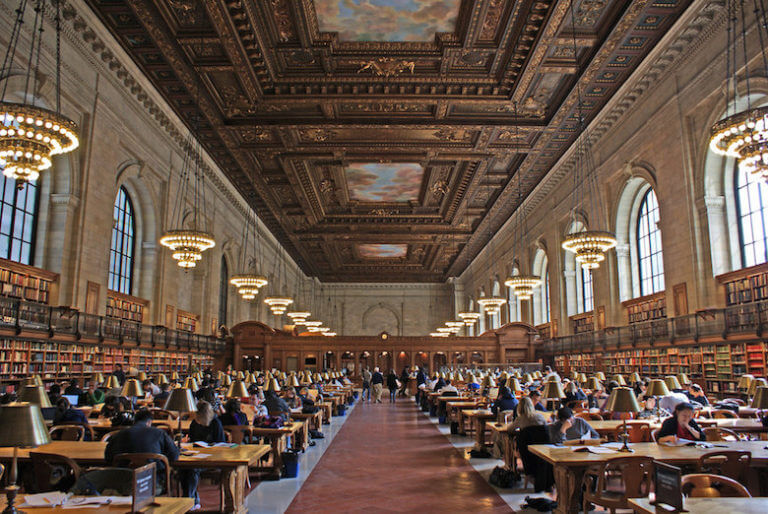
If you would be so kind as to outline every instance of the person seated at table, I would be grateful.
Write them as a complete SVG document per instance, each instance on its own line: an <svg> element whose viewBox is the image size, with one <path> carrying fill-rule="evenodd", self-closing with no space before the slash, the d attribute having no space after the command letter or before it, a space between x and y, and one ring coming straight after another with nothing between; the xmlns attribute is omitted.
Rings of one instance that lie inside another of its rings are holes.
<svg viewBox="0 0 768 514"><path fill-rule="evenodd" d="M566 385L565 390L565 397L563 401L567 405L573 402L587 401L587 396L576 381L571 381Z"/></svg>
<svg viewBox="0 0 768 514"><path fill-rule="evenodd" d="M633 388L636 396L638 400L644 400L647 389L648 383L647 379L644 379L639 382L634 383Z"/></svg>
<svg viewBox="0 0 768 514"><path fill-rule="evenodd" d="M688 391L685 393L689 399L691 403L695 403L704 406L709 406L709 401L700 385L694 383L688 384Z"/></svg>
<svg viewBox="0 0 768 514"><path fill-rule="evenodd" d="M445 379L445 385L436 391L441 395L447 396L451 396L455 395L458 396L458 389L452 384L450 379ZM451 394L445 394L449 392Z"/></svg>
<svg viewBox="0 0 768 514"><path fill-rule="evenodd" d="M643 403L644 407L637 415L637 419L649 419L653 418L657 416L656 409L656 404L657 402L655 397L649 397ZM670 416L670 412L660 408L658 410L658 416L664 418Z"/></svg>
<svg viewBox="0 0 768 514"><path fill-rule="evenodd" d="M233 425L248 425L247 415L242 411L241 402L239 398L232 398L227 401L224 406L224 413L219 418L223 426Z"/></svg>
<svg viewBox="0 0 768 514"><path fill-rule="evenodd" d="M519 403L508 387L504 386L500 388L498 397L491 406L491 410L494 415L496 415L500 412L507 411L515 411Z"/></svg>
<svg viewBox="0 0 768 514"><path fill-rule="evenodd" d="M61 397L61 387L58 383L54 383L49 387L48 394L49 400L52 405L56 405L58 401Z"/></svg>
<svg viewBox="0 0 768 514"><path fill-rule="evenodd" d="M555 444L570 440L599 439L599 435L589 424L585 419L575 417L573 411L567 407L561 407L557 412L557 420L549 426L550 441Z"/></svg>
<svg viewBox="0 0 768 514"><path fill-rule="evenodd" d="M166 431L151 426L152 420L152 413L146 409L141 409L134 415L134 424L130 427L122 430L109 438L105 451L105 460L110 465L120 465L114 462L115 456L125 453L154 453L164 455L171 463L177 461L179 457L179 450ZM162 462L156 462L159 491L164 491L166 486L163 482L165 475L165 469Z"/></svg>
<svg viewBox="0 0 768 514"><path fill-rule="evenodd" d="M81 410L73 408L67 398L61 397L56 404L56 408L53 419L53 425L76 424L88 425L88 421L85 415ZM90 432L86 429L85 436L85 440L90 440Z"/></svg>
<svg viewBox="0 0 768 514"><path fill-rule="evenodd" d="M677 406L682 403L689 403L689 399L684 393L680 392L670 392L670 394L664 396L659 399L659 406L664 409L670 412L674 412Z"/></svg>
<svg viewBox="0 0 768 514"><path fill-rule="evenodd" d="M222 414L224 411L221 402L218 397L216 393L215 389L209 386L205 388L198 391L197 399L209 403L213 409L215 414L218 415Z"/></svg>
<svg viewBox="0 0 768 514"><path fill-rule="evenodd" d="M612 391L619 386L618 382L612 380L607 384L605 392L605 396L602 402L599 402L599 407L601 411L604 411L607 405L610 396Z"/></svg>
<svg viewBox="0 0 768 514"><path fill-rule="evenodd" d="M301 401L302 409L302 413L308 414L312 414L316 413L319 409L315 402L309 395L307 387L301 387L300 391L298 396Z"/></svg>
<svg viewBox="0 0 768 514"><path fill-rule="evenodd" d="M165 403L170 395L170 383L165 383L160 386L160 392L153 396L155 404L155 406L163 407Z"/></svg>
<svg viewBox="0 0 768 514"><path fill-rule="evenodd" d="M476 392L480 390L482 385L478 382L477 378L474 378L473 381L468 383L467 385L467 389L471 392Z"/></svg>
<svg viewBox="0 0 768 514"><path fill-rule="evenodd" d="M441 377L438 377L433 387L433 392L439 392L446 384L446 380Z"/></svg>
<svg viewBox="0 0 768 514"><path fill-rule="evenodd" d="M284 390L284 395L283 397L290 408L293 410L301 407L301 401L297 397L295 390L291 385Z"/></svg>
<svg viewBox="0 0 768 514"><path fill-rule="evenodd" d="M532 389L529 394L529 396L533 404L535 410L540 411L547 411L546 407L541 403L541 392L537 389Z"/></svg>
<svg viewBox="0 0 768 514"><path fill-rule="evenodd" d="M100 416L108 419L112 418L119 413L124 411L124 408L118 397L114 396L107 396L104 401L103 405L100 412Z"/></svg>
<svg viewBox="0 0 768 514"><path fill-rule="evenodd" d="M188 437L190 442L202 441L211 444L223 442L226 440L222 424L209 403L201 400L196 403L197 410L190 424Z"/></svg>
<svg viewBox="0 0 768 514"><path fill-rule="evenodd" d="M88 390L82 395L83 401L86 405L92 406L103 403L105 399L105 393L100 389L96 388L96 385L94 381L90 381L88 386Z"/></svg>
<svg viewBox="0 0 768 514"><path fill-rule="evenodd" d="M560 377L558 373L557 372L552 370L553 369L549 366L545 366L543 372L543 381L545 382L549 381L550 377L554 376L559 381L560 381Z"/></svg>
<svg viewBox="0 0 768 514"><path fill-rule="evenodd" d="M704 433L694 420L694 406L687 402L683 402L676 405L673 416L665 420L656 436L657 442L662 443L670 442L675 443L682 439L684 440L701 441L705 440Z"/></svg>
<svg viewBox="0 0 768 514"><path fill-rule="evenodd" d="M522 397L517 407L514 421L508 428L508 432L513 432L518 429L522 429L527 427L536 425L537 426L546 425L546 421L543 415L536 411L530 397Z"/></svg>
<svg viewBox="0 0 768 514"><path fill-rule="evenodd" d="M268 390L264 392L265 398L263 403L267 410L270 416L282 418L284 422L288 420L291 410L286 401L278 396L275 391Z"/></svg>
<svg viewBox="0 0 768 514"><path fill-rule="evenodd" d="M72 378L74 379L70 379L68 386L65 388L64 393L66 395L73 395L80 396L83 392L78 385L77 379Z"/></svg>

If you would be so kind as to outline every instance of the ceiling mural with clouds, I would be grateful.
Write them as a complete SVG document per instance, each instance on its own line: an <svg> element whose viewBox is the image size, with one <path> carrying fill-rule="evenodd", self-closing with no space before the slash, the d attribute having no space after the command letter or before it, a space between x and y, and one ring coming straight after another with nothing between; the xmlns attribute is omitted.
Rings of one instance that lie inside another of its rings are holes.
<svg viewBox="0 0 768 514"><path fill-rule="evenodd" d="M453 32L460 0L315 0L315 4L320 30L327 32L338 32L340 41L433 41L436 32Z"/></svg>
<svg viewBox="0 0 768 514"><path fill-rule="evenodd" d="M361 257L369 259L394 258L398 258L405 257L407 253L407 245L403 244L360 244L357 248Z"/></svg>
<svg viewBox="0 0 768 514"><path fill-rule="evenodd" d="M414 163L352 163L345 171L350 198L357 201L374 202L407 202L418 198L424 171L421 165Z"/></svg>

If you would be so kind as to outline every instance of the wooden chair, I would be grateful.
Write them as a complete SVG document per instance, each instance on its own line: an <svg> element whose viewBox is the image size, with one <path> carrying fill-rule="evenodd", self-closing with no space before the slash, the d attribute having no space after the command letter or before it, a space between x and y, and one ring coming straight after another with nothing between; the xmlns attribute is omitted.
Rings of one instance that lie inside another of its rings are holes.
<svg viewBox="0 0 768 514"><path fill-rule="evenodd" d="M177 419L177 415L170 411L162 409L152 408L150 411L153 420L170 421Z"/></svg>
<svg viewBox="0 0 768 514"><path fill-rule="evenodd" d="M696 419L696 422L702 429L710 427L716 427L718 422L714 419L704 419L698 418L700 419Z"/></svg>
<svg viewBox="0 0 768 514"><path fill-rule="evenodd" d="M698 463L698 472L725 476L741 483L747 483L751 464L751 452L747 451L724 450L720 451L710 452L700 457Z"/></svg>
<svg viewBox="0 0 768 514"><path fill-rule="evenodd" d="M746 402L742 399L736 398L730 398L730 401L740 406L746 406Z"/></svg>
<svg viewBox="0 0 768 514"><path fill-rule="evenodd" d="M248 436L250 436L250 425L227 425L223 427L225 433L228 433L230 438L228 442L239 444L243 444L244 442L248 442Z"/></svg>
<svg viewBox="0 0 768 514"><path fill-rule="evenodd" d="M658 442L657 439L658 434L660 430L660 428L658 428L651 431L651 438L652 442Z"/></svg>
<svg viewBox="0 0 768 514"><path fill-rule="evenodd" d="M123 465L133 469L143 466L151 462L162 463L164 467L164 477L165 481L163 482L164 492L166 496L171 496L171 469L169 461L164 455L155 453L125 453L114 456L112 465ZM158 466L158 473L163 473Z"/></svg>
<svg viewBox="0 0 768 514"><path fill-rule="evenodd" d="M726 409L716 409L711 411L712 418L717 419L737 419L739 415L730 410Z"/></svg>
<svg viewBox="0 0 768 514"><path fill-rule="evenodd" d="M690 474L682 476L682 486L683 494L688 497L744 497L748 498L752 496L745 487L736 481L724 476L705 474Z"/></svg>
<svg viewBox="0 0 768 514"><path fill-rule="evenodd" d="M1 464L0 465L0 479L1 481L4 474L5 467Z"/></svg>
<svg viewBox="0 0 768 514"><path fill-rule="evenodd" d="M739 441L744 439L731 429L714 426L715 427L707 427L702 429L706 441Z"/></svg>
<svg viewBox="0 0 768 514"><path fill-rule="evenodd" d="M590 420L595 421L601 421L604 419L601 415L597 413L584 412L580 412L575 414L575 417L578 417L584 419L588 421Z"/></svg>
<svg viewBox="0 0 768 514"><path fill-rule="evenodd" d="M568 402L567 406L573 410L573 411L578 413L588 409L588 402L586 401L574 400L575 401Z"/></svg>
<svg viewBox="0 0 768 514"><path fill-rule="evenodd" d="M84 441L86 430L85 426L78 424L64 424L53 426L48 430L52 440L73 441Z"/></svg>
<svg viewBox="0 0 768 514"><path fill-rule="evenodd" d="M113 436L121 431L122 430L114 430L109 432L108 432L103 435L100 440L102 442L106 442Z"/></svg>
<svg viewBox="0 0 768 514"><path fill-rule="evenodd" d="M627 424L628 441L634 443L651 442L651 427L650 422L639 421L641 422L634 421ZM623 425L616 429L616 431L614 435L617 441L622 441L621 436L623 436Z"/></svg>
<svg viewBox="0 0 768 514"><path fill-rule="evenodd" d="M73 486L80 476L82 471L78 464L73 460L63 455L35 452L30 452L30 458L32 462L36 492L63 491L67 491Z"/></svg>
<svg viewBox="0 0 768 514"><path fill-rule="evenodd" d="M628 503L628 499L648 496L651 487L653 468L653 458L638 456L613 458L599 464L591 466L586 470L583 481L584 486L583 501L584 512L589 512L588 505L592 503L609 510L612 514L618 509L631 509ZM618 490L614 487L607 488L606 479L609 474L620 479L622 483L622 490Z"/></svg>

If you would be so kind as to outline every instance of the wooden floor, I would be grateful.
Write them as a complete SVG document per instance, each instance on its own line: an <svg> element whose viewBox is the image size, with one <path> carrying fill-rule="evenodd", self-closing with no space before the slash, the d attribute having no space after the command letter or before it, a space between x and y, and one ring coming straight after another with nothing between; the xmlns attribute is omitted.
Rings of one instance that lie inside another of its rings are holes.
<svg viewBox="0 0 768 514"><path fill-rule="evenodd" d="M420 413L412 399L401 399L394 406L385 400L382 404L359 404L350 414L348 419L296 496L286 512L292 513L311 512L315 513L428 512L513 512L510 508L427 417Z"/></svg>

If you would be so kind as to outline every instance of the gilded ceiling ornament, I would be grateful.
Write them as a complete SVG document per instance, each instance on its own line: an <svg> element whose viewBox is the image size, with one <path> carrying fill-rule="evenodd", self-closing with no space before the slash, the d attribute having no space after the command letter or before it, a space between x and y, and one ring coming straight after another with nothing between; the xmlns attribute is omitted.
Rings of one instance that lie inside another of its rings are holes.
<svg viewBox="0 0 768 514"><path fill-rule="evenodd" d="M337 132L333 130L323 129L303 129L299 131L299 135L302 139L311 141L316 142L324 142L336 136Z"/></svg>
<svg viewBox="0 0 768 514"><path fill-rule="evenodd" d="M334 183L331 179L324 178L319 182L319 186L320 192L326 194L332 192L334 189Z"/></svg>
<svg viewBox="0 0 768 514"><path fill-rule="evenodd" d="M448 191L448 182L444 179L438 179L432 184L431 188L431 192L436 196L440 196L445 195Z"/></svg>
<svg viewBox="0 0 768 514"><path fill-rule="evenodd" d="M240 131L240 137L243 142L247 143L251 143L265 141L271 138L269 133L261 129L249 128L244 130Z"/></svg>
<svg viewBox="0 0 768 514"><path fill-rule="evenodd" d="M289 41L295 34L292 23L290 11L287 3L283 0L272 0L272 5L280 39L283 42Z"/></svg>
<svg viewBox="0 0 768 514"><path fill-rule="evenodd" d="M519 143L523 143L526 141L527 135L519 130L502 130L499 134L497 138L498 141L506 141Z"/></svg>
<svg viewBox="0 0 768 514"><path fill-rule="evenodd" d="M471 139L472 133L466 130L462 129L452 129L444 128L433 132L433 135L438 139L446 140L451 141L467 141Z"/></svg>
<svg viewBox="0 0 768 514"><path fill-rule="evenodd" d="M382 57L374 60L362 62L362 67L357 71L360 73L369 70L371 71L373 75L379 76L390 77L401 74L408 69L412 75L415 68L415 62L386 57Z"/></svg>
<svg viewBox="0 0 768 514"><path fill-rule="evenodd" d="M606 0L582 0L575 13L575 26L594 26L598 21L602 12L606 5Z"/></svg>
<svg viewBox="0 0 768 514"><path fill-rule="evenodd" d="M427 111L428 109L424 104L390 103L374 102L372 103L342 104L340 106L340 112L418 112Z"/></svg>
<svg viewBox="0 0 768 514"><path fill-rule="evenodd" d="M487 12L480 34L479 39L484 40L492 39L499 24L501 16L503 12L504 0L490 0Z"/></svg>
<svg viewBox="0 0 768 514"><path fill-rule="evenodd" d="M373 209L368 213L375 216L383 217L399 213L398 212L397 210L386 209L380 208L376 208L378 209Z"/></svg>

